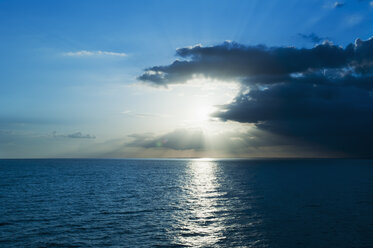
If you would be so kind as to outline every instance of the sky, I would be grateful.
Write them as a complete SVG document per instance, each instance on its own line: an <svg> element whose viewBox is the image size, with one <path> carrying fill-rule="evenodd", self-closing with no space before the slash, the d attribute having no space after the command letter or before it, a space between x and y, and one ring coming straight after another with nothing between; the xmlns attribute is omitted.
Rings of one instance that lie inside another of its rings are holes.
<svg viewBox="0 0 373 248"><path fill-rule="evenodd" d="M308 1L217 1L166 1L36 1L0 0L0 158L118 158L143 157L372 157L371 142L373 138L373 39L373 1L363 0L337 1L320 0Z"/></svg>

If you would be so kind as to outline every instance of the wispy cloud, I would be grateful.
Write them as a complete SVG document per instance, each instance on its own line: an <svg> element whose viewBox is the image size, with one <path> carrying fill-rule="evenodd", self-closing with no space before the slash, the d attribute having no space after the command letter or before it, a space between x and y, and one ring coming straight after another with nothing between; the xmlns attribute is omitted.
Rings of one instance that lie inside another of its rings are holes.
<svg viewBox="0 0 373 248"><path fill-rule="evenodd" d="M126 53L122 53L106 51L102 51L100 50L96 51L80 50L81 51L69 52L64 53L65 56L75 57L92 56L111 56L124 57L128 55Z"/></svg>
<svg viewBox="0 0 373 248"><path fill-rule="evenodd" d="M318 43L324 40L326 40L329 38L321 37L320 37L314 33L306 34L298 33L299 36L304 39L310 41L314 43Z"/></svg>
<svg viewBox="0 0 373 248"><path fill-rule="evenodd" d="M340 8L344 6L345 4L341 2L335 2L334 4L334 8Z"/></svg>
<svg viewBox="0 0 373 248"><path fill-rule="evenodd" d="M142 113L134 112L130 110L126 110L122 112L121 113L128 116L144 118L151 117L157 117L164 118L169 117L168 115L164 115L155 113Z"/></svg>

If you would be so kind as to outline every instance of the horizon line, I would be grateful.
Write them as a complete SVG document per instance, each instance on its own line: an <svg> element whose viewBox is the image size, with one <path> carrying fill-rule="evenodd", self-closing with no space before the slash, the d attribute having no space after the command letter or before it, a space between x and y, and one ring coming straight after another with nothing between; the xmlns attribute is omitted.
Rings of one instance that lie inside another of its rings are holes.
<svg viewBox="0 0 373 248"><path fill-rule="evenodd" d="M92 158L86 157L43 157L37 158L39 157L31 158L26 157L24 158L0 158L0 160L203 160L207 161L220 160L276 160L274 159L281 160L290 160L307 159L311 160L313 159L317 160L324 159L354 159L369 160L373 160L373 157L125 157L121 158L113 157L114 158L106 157L96 157Z"/></svg>

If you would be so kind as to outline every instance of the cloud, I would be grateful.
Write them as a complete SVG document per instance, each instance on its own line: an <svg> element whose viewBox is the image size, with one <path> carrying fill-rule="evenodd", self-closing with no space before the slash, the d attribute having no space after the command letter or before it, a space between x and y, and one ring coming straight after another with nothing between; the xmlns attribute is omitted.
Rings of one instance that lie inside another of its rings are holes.
<svg viewBox="0 0 373 248"><path fill-rule="evenodd" d="M125 53L111 52L107 51L103 51L97 50L99 51L95 51L79 50L81 51L71 52L67 52L63 54L66 56L75 57L92 56L111 56L124 57L128 55Z"/></svg>
<svg viewBox="0 0 373 248"><path fill-rule="evenodd" d="M120 112L124 115L132 117L147 118L157 117L158 118L166 118L170 116L154 113L147 113L135 112L130 110L126 110L122 112Z"/></svg>
<svg viewBox="0 0 373 248"><path fill-rule="evenodd" d="M246 123L254 123L258 129L286 137L296 138L300 141L317 144L326 148L354 155L365 156L371 155L370 142L373 137L373 131L371 128L373 125L373 102L372 97L368 91L355 87L345 86L302 84L298 84L294 82L277 84L265 90L254 89L248 93L238 95L233 102L223 106L219 112L215 113L215 116L223 120L231 120Z"/></svg>
<svg viewBox="0 0 373 248"><path fill-rule="evenodd" d="M57 138L60 137L64 138L81 139L94 139L97 138L93 135L88 134L84 134L80 132L77 132L69 134L58 135L56 131L55 131L52 133L53 137Z"/></svg>
<svg viewBox="0 0 373 248"><path fill-rule="evenodd" d="M334 3L334 8L340 8L344 6L345 4L341 2L338 2L338 1Z"/></svg>
<svg viewBox="0 0 373 248"><path fill-rule="evenodd" d="M195 46L188 48L182 48L177 50L177 55L187 60L176 60L171 65L165 66L156 66L146 69L144 73L138 79L149 84L161 86L166 86L170 84L185 83L185 81L197 75L225 80L238 80L244 78L263 76L268 77L288 75L292 73L302 72L308 70L328 68L339 68L347 63L353 48L352 47L347 50L328 42L318 45L311 49L298 49L294 47L267 47L263 45L253 46L246 46L231 42L226 42L221 45L210 47Z"/></svg>
<svg viewBox="0 0 373 248"><path fill-rule="evenodd" d="M196 129L178 129L174 131L160 136L154 136L151 134L134 134L129 136L134 140L127 144L130 146L146 148L163 148L177 150L202 150L204 147L204 138L202 130Z"/></svg>
<svg viewBox="0 0 373 248"><path fill-rule="evenodd" d="M49 157L53 158L60 157L92 157L99 151L91 149L95 142L76 142L78 137L92 139L92 135L75 134L59 135L55 132L49 134L36 132L25 129L20 129L18 128L15 130L0 129L0 158L45 158Z"/></svg>
<svg viewBox="0 0 373 248"><path fill-rule="evenodd" d="M170 84L181 84L197 75L212 78L241 82L242 91L229 103L221 106L214 116L223 121L234 121L253 125L262 132L262 139L270 140L271 135L279 136L289 140L293 140L292 144L300 144L316 151L323 150L351 156L372 157L370 143L373 138L373 73L373 38L366 40L359 39L345 47L338 46L326 41L310 49L291 47L244 46L233 42L227 42L217 46L205 47L200 45L178 49L176 54L183 59L164 66L156 66L146 69L139 79L149 84L159 86L166 86Z"/></svg>
<svg viewBox="0 0 373 248"><path fill-rule="evenodd" d="M314 43L319 43L324 40L327 40L327 38L320 37L315 34L316 33L311 33L307 35L307 34L298 33L299 36L304 39L310 41Z"/></svg>
<svg viewBox="0 0 373 248"><path fill-rule="evenodd" d="M145 157L160 156L185 157L264 157L268 156L275 157L316 157L325 156L325 150L311 149L304 142L291 138L287 138L283 136L269 133L257 128L249 128L249 130L231 130L212 134L205 133L200 129L185 129L178 129L162 135L154 135L150 133L140 134L134 134L129 136L132 140L123 144L123 149L116 149L116 152L110 154L110 156L118 156L118 154L123 154L131 148L135 149L131 156L138 157Z"/></svg>
<svg viewBox="0 0 373 248"><path fill-rule="evenodd" d="M339 69L344 68L356 70L363 67L367 69L372 67L372 54L373 38L366 41L357 39L354 44L350 44L345 48L333 44L327 41L310 49L303 48L299 49L294 47L267 47L263 45L253 46L246 46L231 42L226 42L221 45L209 47L203 47L199 45L192 47L182 48L177 50L177 55L186 60L177 60L167 66L155 66L147 69L138 79L149 84L157 86L166 86L170 84L178 84L183 83L197 75L224 80L237 80L244 82L256 81L265 79L269 82L293 76L294 74L327 69Z"/></svg>

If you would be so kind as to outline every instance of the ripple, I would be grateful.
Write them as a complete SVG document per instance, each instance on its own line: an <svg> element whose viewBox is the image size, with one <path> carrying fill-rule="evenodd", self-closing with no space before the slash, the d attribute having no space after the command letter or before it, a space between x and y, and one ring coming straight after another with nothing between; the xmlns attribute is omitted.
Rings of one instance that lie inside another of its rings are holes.
<svg viewBox="0 0 373 248"><path fill-rule="evenodd" d="M324 166L314 166L309 162L301 160L281 161L281 167L276 161L182 160L0 160L0 247L204 247L373 247L372 229L373 225L373 187L373 163L369 161L354 161L329 160L318 162Z"/></svg>

